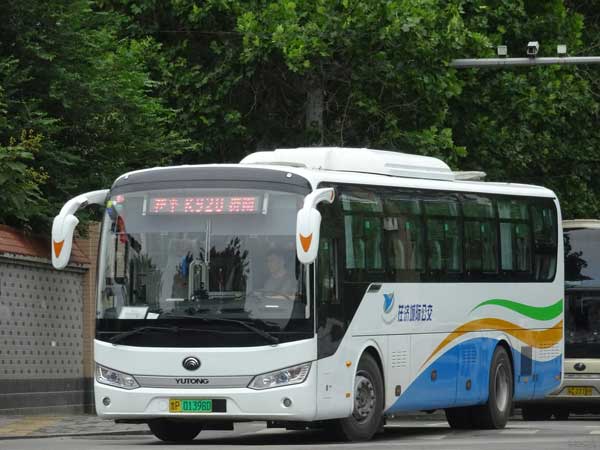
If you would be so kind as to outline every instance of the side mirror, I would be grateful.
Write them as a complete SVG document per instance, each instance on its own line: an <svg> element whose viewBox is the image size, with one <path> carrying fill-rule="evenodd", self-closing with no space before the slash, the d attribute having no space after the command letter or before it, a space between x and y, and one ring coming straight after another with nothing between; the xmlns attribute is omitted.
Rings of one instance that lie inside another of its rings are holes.
<svg viewBox="0 0 600 450"><path fill-rule="evenodd" d="M78 196L68 201L63 207L60 212L53 220L52 233L52 247L51 249L53 266L57 269L62 269L66 267L69 261L72 249L73 237L74 231L79 221L74 215L77 210L91 204L103 204L110 190L106 189L86 193Z"/></svg>
<svg viewBox="0 0 600 450"><path fill-rule="evenodd" d="M318 251L320 234L321 215L315 206L324 201L332 203L335 196L335 192L333 188L322 188L314 191L306 196L303 207L298 211L297 218L296 241L297 256L300 262L304 264L310 264L316 259Z"/></svg>

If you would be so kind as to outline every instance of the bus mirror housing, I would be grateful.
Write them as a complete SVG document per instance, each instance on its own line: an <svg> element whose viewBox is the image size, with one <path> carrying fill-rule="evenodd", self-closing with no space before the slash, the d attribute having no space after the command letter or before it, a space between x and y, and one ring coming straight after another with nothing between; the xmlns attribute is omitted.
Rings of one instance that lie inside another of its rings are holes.
<svg viewBox="0 0 600 450"><path fill-rule="evenodd" d="M318 252L321 220L321 215L315 206L324 201L332 204L335 197L335 192L333 188L322 188L314 191L305 197L303 207L298 211L297 218L296 243L297 256L299 261L304 264L309 264L315 261Z"/></svg>
<svg viewBox="0 0 600 450"><path fill-rule="evenodd" d="M69 261L72 249L74 231L79 221L74 215L77 210L91 204L103 204L110 190L106 189L104 190L92 191L78 196L68 201L62 208L59 214L54 218L52 228L52 241L51 245L52 261L54 268L60 270L66 267Z"/></svg>

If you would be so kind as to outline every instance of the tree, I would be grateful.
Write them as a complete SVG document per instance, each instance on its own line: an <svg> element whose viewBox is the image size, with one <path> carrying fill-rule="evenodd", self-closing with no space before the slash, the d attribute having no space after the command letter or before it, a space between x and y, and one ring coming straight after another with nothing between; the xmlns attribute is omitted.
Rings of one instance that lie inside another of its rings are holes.
<svg viewBox="0 0 600 450"><path fill-rule="evenodd" d="M117 13L109 14L94 10L92 1L83 0L70 2L33 0L26 2L0 1L0 9L3 15L3 26L0 30L0 69L3 73L0 83L2 95L2 120L0 124L0 142L16 142L25 129L28 136L38 136L35 159L27 152L22 152L18 162L2 168L9 177L18 176L21 170L44 174L43 193L35 203L41 205L47 203L50 217L39 215L30 202L19 211L19 222L32 221L33 228L44 228L66 198L82 191L109 186L117 175L127 170L158 163L183 143L172 129L173 111L166 107L161 99L151 95L157 84L150 78L147 64L160 49L150 40L119 39L116 35L123 19ZM12 213L1 210L0 222L12 222Z"/></svg>
<svg viewBox="0 0 600 450"><path fill-rule="evenodd" d="M600 163L599 99L593 92L592 84L594 77L586 76L593 69L580 66L545 66L494 70L482 69L463 71L460 75L464 83L463 93L452 100L449 116L456 143L468 148L468 157L462 162L463 168L487 171L490 179L540 184L553 189L559 196L565 218L578 217L594 217L600 213L600 202L598 196L600 182L595 175ZM584 51L587 45L582 39L584 29L582 16L569 11L561 0L549 2L528 1L512 2L472 2L464 17L468 27L486 35L494 44L507 43L511 55L524 55L525 44L534 38L541 42L541 56L554 56L557 43L566 43L572 55ZM493 47L485 53L465 56L493 56Z"/></svg>

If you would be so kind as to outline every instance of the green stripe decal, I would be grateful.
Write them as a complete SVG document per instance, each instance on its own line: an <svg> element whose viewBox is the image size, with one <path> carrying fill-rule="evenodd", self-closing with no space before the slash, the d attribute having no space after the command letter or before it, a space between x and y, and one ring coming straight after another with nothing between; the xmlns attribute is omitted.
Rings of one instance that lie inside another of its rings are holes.
<svg viewBox="0 0 600 450"><path fill-rule="evenodd" d="M489 305L494 305L506 308L532 319L543 321L551 320L559 316L563 310L563 299L558 300L557 302L549 306L543 307L536 307L513 301L504 299L491 299L481 303L474 308L471 312L481 307Z"/></svg>

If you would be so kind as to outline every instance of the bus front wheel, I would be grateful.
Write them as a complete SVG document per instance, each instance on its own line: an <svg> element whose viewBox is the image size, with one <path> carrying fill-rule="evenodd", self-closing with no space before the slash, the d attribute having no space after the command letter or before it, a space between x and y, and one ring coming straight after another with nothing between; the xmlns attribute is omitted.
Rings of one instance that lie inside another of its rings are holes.
<svg viewBox="0 0 600 450"><path fill-rule="evenodd" d="M159 439L166 442L188 442L193 440L201 431L201 427L198 423L190 422L177 422L164 419L158 419L149 422L148 425L152 433Z"/></svg>
<svg viewBox="0 0 600 450"><path fill-rule="evenodd" d="M351 441L362 441L371 439L376 432L380 429L383 419L384 397L383 377L377 363L371 355L365 353L360 359L354 381L354 405L352 414L349 418L340 419L335 422L335 430L338 437L344 440Z"/></svg>
<svg viewBox="0 0 600 450"><path fill-rule="evenodd" d="M495 350L492 359L490 370L488 401L484 405L477 407L473 417L476 427L482 429L495 429L504 428L509 418L512 406L513 388L513 371L511 361L507 352L503 346L498 346Z"/></svg>

